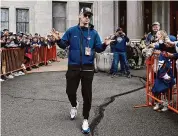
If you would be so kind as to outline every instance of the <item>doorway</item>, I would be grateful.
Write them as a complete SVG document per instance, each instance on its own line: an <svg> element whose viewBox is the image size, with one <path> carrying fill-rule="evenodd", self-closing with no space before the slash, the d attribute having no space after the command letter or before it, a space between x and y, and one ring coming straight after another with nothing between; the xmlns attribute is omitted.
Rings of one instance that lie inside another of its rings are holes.
<svg viewBox="0 0 178 136"><path fill-rule="evenodd" d="M123 30L126 34L127 32L127 26L126 28L127 24L127 1L119 1L119 8L118 6L119 10L119 18L120 16L119 23L121 28L123 28Z"/></svg>
<svg viewBox="0 0 178 136"><path fill-rule="evenodd" d="M147 33L151 32L152 30L152 1L144 1L144 14L143 18L144 24L144 32Z"/></svg>
<svg viewBox="0 0 178 136"><path fill-rule="evenodd" d="M170 1L170 33L171 35L175 35L176 36L178 29L178 1Z"/></svg>

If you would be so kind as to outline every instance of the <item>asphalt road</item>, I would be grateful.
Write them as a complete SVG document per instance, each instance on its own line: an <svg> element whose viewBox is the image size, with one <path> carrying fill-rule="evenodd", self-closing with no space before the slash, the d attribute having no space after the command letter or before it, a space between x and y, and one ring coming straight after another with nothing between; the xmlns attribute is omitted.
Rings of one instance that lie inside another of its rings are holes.
<svg viewBox="0 0 178 136"><path fill-rule="evenodd" d="M34 73L23 76L17 77L14 79L6 81L1 84L1 132L2 136L82 136L81 130L82 116L82 100L80 88L78 90L78 99L80 103L77 119L72 122L69 118L70 104L67 98L65 91L66 84L65 79L65 72L46 72L42 73ZM136 77L129 79L125 77L118 77L112 78L105 73L97 73L94 78L93 85L93 99L89 122L92 130L90 135L101 136L178 136L178 115L170 111L163 113L153 111L151 107L134 109L133 106L143 104L145 104L144 81ZM144 70L137 71L133 71L132 74L139 76L145 76Z"/></svg>

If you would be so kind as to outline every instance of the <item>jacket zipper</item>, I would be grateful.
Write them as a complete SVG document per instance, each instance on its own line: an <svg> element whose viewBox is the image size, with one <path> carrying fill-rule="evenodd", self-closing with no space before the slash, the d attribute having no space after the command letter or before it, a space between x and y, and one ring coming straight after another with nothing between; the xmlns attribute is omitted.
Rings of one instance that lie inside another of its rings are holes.
<svg viewBox="0 0 178 136"><path fill-rule="evenodd" d="M82 45L83 45L83 36L82 36L82 32L81 32L81 39L80 39L80 71L82 70ZM82 30L81 30L82 31Z"/></svg>

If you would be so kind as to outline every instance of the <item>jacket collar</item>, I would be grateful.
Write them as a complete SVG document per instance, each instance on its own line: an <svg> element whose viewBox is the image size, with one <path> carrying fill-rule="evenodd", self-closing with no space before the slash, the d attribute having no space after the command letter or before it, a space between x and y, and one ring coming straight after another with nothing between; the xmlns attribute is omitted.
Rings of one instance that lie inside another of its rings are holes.
<svg viewBox="0 0 178 136"><path fill-rule="evenodd" d="M85 31L86 30L88 30L88 27L80 27L78 23L77 27L80 29L80 28ZM90 30L93 30L94 29L94 25L90 24L89 25Z"/></svg>

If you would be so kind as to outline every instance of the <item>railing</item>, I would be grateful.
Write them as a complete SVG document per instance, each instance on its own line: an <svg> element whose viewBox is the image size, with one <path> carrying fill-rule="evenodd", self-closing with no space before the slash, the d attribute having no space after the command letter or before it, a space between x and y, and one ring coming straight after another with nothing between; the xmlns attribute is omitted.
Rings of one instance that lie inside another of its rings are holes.
<svg viewBox="0 0 178 136"><path fill-rule="evenodd" d="M156 80L158 72L158 58L159 56L155 54L147 59L146 64L147 67L146 72L147 79L146 86L146 103L145 105L135 106L135 108L151 106L153 106L156 100L159 103L164 105L165 99L167 102L167 107L171 110L178 114L178 72L175 71L178 71L178 70L175 65L176 65L175 61L173 58L171 61L172 68L171 69L174 76L175 84L174 86L167 89L167 92L163 93L160 93L159 96L155 96L155 95L152 90Z"/></svg>
<svg viewBox="0 0 178 136"><path fill-rule="evenodd" d="M25 49L17 48L9 48L7 49L2 49L1 54L1 75L3 75L17 71L23 69L22 64L24 63ZM32 57L29 64L26 64L26 67L29 67L40 64L40 63L44 63L46 65L49 60L52 60L57 61L57 59L56 46L51 46L50 48L42 46L43 47L34 47L34 48L31 54L32 56Z"/></svg>

